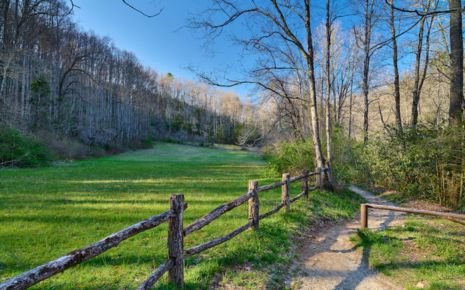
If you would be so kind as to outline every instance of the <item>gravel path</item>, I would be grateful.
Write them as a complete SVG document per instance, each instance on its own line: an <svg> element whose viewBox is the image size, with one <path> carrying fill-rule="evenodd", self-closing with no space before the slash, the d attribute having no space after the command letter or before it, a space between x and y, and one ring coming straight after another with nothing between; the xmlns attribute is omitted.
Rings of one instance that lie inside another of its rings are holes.
<svg viewBox="0 0 465 290"><path fill-rule="evenodd" d="M388 280L385 276L373 270L368 267L368 258L370 254L369 249L355 248L350 239L356 232L359 227L359 221L353 221L329 226L324 229L320 230L315 238L307 241L298 249L298 258L292 270L294 274L291 284L291 289L368 289L372 290L385 289L403 289ZM390 212L374 210L370 210L369 219L369 229L381 229L394 222L397 224L401 222L397 217L402 214ZM384 204L388 205L390 203L363 190L354 186L350 186L350 190L362 196L370 203Z"/></svg>

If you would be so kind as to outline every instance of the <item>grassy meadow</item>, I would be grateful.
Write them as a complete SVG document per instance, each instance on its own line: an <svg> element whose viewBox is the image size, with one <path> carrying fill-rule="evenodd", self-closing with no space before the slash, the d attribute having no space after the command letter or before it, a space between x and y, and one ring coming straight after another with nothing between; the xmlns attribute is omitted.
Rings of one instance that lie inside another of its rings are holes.
<svg viewBox="0 0 465 290"><path fill-rule="evenodd" d="M0 282L8 278L81 247L85 246L134 223L165 211L169 208L169 197L171 193L183 193L188 204L184 219L185 226L220 205L233 199L246 192L248 180L255 179L264 184L279 180L281 175L270 171L261 157L252 153L228 148L207 148L165 143L158 143L151 149L135 151L109 157L59 164L49 167L29 169L0 169ZM228 242L186 260L186 288L191 289L205 289L214 283L228 283L251 289L266 285L271 288L281 288L288 263L292 258L292 234L305 225L322 217L336 219L352 217L361 201L348 191L338 194L313 191L309 200L301 200L292 205L292 210L288 213L281 212L268 219L261 221L261 229L257 232L247 231ZM167 258L167 223L127 240L114 249L38 284L35 288L46 289L133 289L149 276L157 266ZM226 214L203 229L186 237L185 244L187 248L224 234L247 222L247 209L245 204ZM261 193L260 198L262 214L280 202L280 189ZM157 288L170 288L165 277L156 284ZM294 184L292 191L292 197L299 192L299 184Z"/></svg>

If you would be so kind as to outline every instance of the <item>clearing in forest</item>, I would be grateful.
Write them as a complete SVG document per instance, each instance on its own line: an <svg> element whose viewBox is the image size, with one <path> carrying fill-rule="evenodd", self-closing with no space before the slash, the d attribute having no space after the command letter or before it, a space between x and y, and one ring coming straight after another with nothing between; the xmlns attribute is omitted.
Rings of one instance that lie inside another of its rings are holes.
<svg viewBox="0 0 465 290"><path fill-rule="evenodd" d="M279 180L281 175L270 171L260 156L245 151L222 148L209 148L163 143L158 143L151 149L136 151L108 157L62 164L50 167L29 169L4 169L0 171L0 259L0 281L99 240L107 235L139 221L168 210L170 193L183 193L189 206L185 213L185 225L207 213L219 205L229 201L246 192L248 180L255 179L261 184ZM267 284L283 285L287 266L291 262L292 235L308 223L323 217L332 219L351 218L361 202L348 192L336 195L323 192L312 191L308 200L294 204L290 213L280 213L263 221L258 232L247 231L224 244L186 260L186 287L193 289L204 288L214 283L254 288ZM147 278L158 265L166 259L166 224L153 230L141 233L102 255L38 284L38 288L79 289L134 288ZM247 209L246 204L230 212L200 231L186 237L185 246L190 247L226 233L247 222ZM280 189L260 195L261 210L265 211L280 203ZM165 278L156 287L168 288ZM291 194L296 195L299 191L298 186L291 188Z"/></svg>

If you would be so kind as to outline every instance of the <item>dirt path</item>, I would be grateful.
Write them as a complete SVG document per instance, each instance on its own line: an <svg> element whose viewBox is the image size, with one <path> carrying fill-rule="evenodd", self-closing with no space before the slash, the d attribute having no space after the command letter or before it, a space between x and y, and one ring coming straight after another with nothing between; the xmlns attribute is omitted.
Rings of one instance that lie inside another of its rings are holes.
<svg viewBox="0 0 465 290"><path fill-rule="evenodd" d="M368 265L369 249L355 248L349 238L356 233L359 226L359 221L353 221L340 224L336 224L319 231L315 239L309 240L298 249L298 258L292 270L294 274L291 284L291 289L368 289L372 290L385 289L403 289L393 284L383 275L373 270L369 269ZM369 217L369 228L374 229L378 229L383 228L393 223L400 223L399 214L383 211L375 211L371 210ZM370 193L354 186L350 186L350 190L357 193L365 198L369 203L390 204L384 200L374 196Z"/></svg>

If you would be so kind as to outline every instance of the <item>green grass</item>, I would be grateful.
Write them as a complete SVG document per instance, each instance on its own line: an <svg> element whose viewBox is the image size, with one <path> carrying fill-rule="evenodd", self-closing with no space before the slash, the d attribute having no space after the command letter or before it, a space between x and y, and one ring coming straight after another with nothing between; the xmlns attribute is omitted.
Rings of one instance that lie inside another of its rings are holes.
<svg viewBox="0 0 465 290"><path fill-rule="evenodd" d="M169 208L169 197L171 193L183 193L189 206L185 213L185 226L218 206L233 199L246 192L248 180L255 179L264 184L279 180L279 175L271 172L259 156L244 151L207 148L161 143L152 149L136 151L109 157L63 164L51 167L31 169L0 169L0 282L8 278L81 247L85 246L134 223L165 211ZM259 232L247 231L228 242L186 260L186 287L192 289L205 289L222 274L225 281L230 277L240 277L230 283L243 284L250 289L266 285L281 288L285 266L293 259L290 253L293 234L308 223L322 217L335 219L351 217L358 207L359 199L349 192L337 193L311 192L310 200L297 201L289 213L281 212L262 222ZM136 287L151 274L156 267L167 258L166 240L167 224L140 234L124 242L120 246L37 285L40 289L131 289ZM187 248L224 234L247 222L247 210L245 205L228 213L201 230L186 237L185 244ZM268 210L280 202L280 190L260 194L261 212ZM241 273L240 266L248 263L252 270L259 274L252 277ZM164 277L156 286L162 288L170 288ZM300 192L296 183L292 190L293 195Z"/></svg>
<svg viewBox="0 0 465 290"><path fill-rule="evenodd" d="M403 226L397 226L381 231L362 231L354 240L357 245L369 249L369 262L371 266L389 276L400 285L402 285L408 289L465 289L465 235L463 226L448 221L437 219L427 219L416 216L409 216Z"/></svg>

